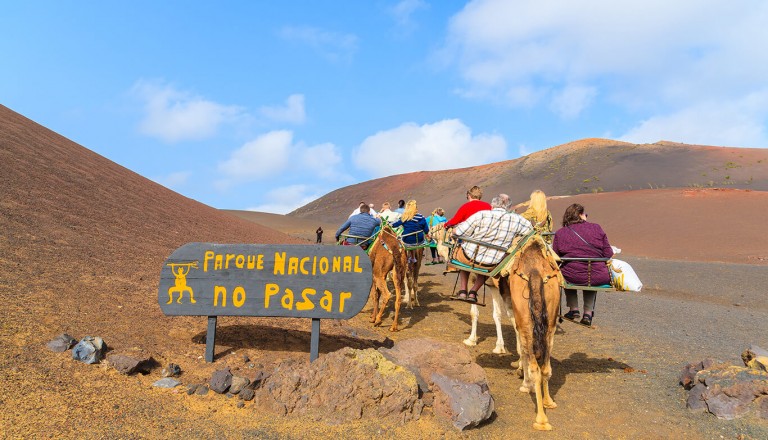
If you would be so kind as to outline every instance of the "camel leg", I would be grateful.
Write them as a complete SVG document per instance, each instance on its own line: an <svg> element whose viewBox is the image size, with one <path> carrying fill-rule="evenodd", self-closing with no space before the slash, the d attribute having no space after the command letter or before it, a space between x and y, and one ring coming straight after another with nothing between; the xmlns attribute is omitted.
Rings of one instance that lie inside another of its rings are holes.
<svg viewBox="0 0 768 440"><path fill-rule="evenodd" d="M553 428L549 423L542 402L542 373L537 363L531 362L529 365L528 371L529 375L533 377L533 380L535 389L537 408L537 414L535 423L533 425L534 429L539 430L552 430Z"/></svg>
<svg viewBox="0 0 768 440"><path fill-rule="evenodd" d="M389 300L392 295L385 283L381 283L380 280L377 280L377 288L381 290L382 293L381 298L381 303L378 312L374 321L374 326L378 326L381 325L383 312L385 310Z"/></svg>
<svg viewBox="0 0 768 440"><path fill-rule="evenodd" d="M543 396L543 404L544 408L552 409L557 407L557 405L552 398L550 394L549 389L548 382L551 377L552 373L551 364L549 359L547 359L541 371L542 380Z"/></svg>
<svg viewBox="0 0 768 440"><path fill-rule="evenodd" d="M544 366L542 367L543 383L543 406L549 409L556 408L557 405L552 398L549 392L548 383L552 375L551 358L548 354L545 360ZM553 349L556 321L553 319L550 325L551 330L549 331L548 339L549 353Z"/></svg>
<svg viewBox="0 0 768 440"><path fill-rule="evenodd" d="M473 304L470 306L471 326L471 332L469 337L462 342L468 346L476 346L478 338L477 337L477 327L479 316L479 309L477 305Z"/></svg>
<svg viewBox="0 0 768 440"><path fill-rule="evenodd" d="M418 298L418 289L419 291L418 283L420 268L422 264L424 256L424 248L422 248L417 251L417 261L415 264L415 268L413 276L413 302L416 306L420 306Z"/></svg>
<svg viewBox="0 0 768 440"><path fill-rule="evenodd" d="M411 277L411 270L409 266L406 273L404 287L405 289L404 300L407 306L412 309L411 301L412 301L411 293L412 291L411 286L412 282Z"/></svg>
<svg viewBox="0 0 768 440"><path fill-rule="evenodd" d="M394 306L395 310L394 317L394 321L391 327L390 326L390 331L398 331L399 317L399 313L402 299L401 294L401 283L396 280L402 280L404 277L397 273L397 269L395 269L394 277L395 281L395 295Z"/></svg>
<svg viewBox="0 0 768 440"><path fill-rule="evenodd" d="M375 322L375 319L378 312L379 294L375 277L374 276L374 281L371 287L370 291L369 296L373 301L373 306L371 315L370 320L371 323Z"/></svg>
<svg viewBox="0 0 768 440"><path fill-rule="evenodd" d="M492 314L494 322L495 322L497 338L495 348L493 349L493 353L498 354L503 354L507 353L502 331L501 318L501 313L503 305L500 294L495 289L492 293L493 312ZM513 324L514 326L514 319Z"/></svg>

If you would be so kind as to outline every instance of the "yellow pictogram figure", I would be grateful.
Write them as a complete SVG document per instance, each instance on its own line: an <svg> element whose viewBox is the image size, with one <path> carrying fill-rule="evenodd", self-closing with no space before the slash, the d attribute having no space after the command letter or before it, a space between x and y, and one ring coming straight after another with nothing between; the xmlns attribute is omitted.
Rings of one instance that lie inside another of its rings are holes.
<svg viewBox="0 0 768 440"><path fill-rule="evenodd" d="M178 292L179 296L176 302L181 304L181 300L185 291L189 291L190 303L195 304L193 289L186 284L186 276L192 268L198 269L198 262L191 262L189 263L168 263L167 265L171 267L172 272L175 276L175 285L168 289L169 300L166 304L171 304L173 300L173 293Z"/></svg>

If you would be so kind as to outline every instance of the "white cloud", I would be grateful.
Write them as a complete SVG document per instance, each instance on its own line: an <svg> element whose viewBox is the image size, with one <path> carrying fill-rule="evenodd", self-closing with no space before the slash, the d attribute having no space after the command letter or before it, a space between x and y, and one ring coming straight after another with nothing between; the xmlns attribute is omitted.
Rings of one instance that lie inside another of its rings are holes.
<svg viewBox="0 0 768 440"><path fill-rule="evenodd" d="M281 130L267 133L247 143L232 153L229 159L219 164L218 169L223 175L235 180L246 181L260 179L278 174L288 165L292 146L293 135L291 131Z"/></svg>
<svg viewBox="0 0 768 440"><path fill-rule="evenodd" d="M762 88L768 75L768 53L759 42L768 41L768 3L761 0L735 0L731 2L716 0L629 0L618 2L611 0L552 0L545 2L530 0L474 0L450 20L446 44L439 54L454 64L466 82L461 94L495 101L506 95L513 106L549 102L549 109L564 118L572 118L587 110L599 98L621 108L666 114L687 114L709 102L726 105L730 102L741 101ZM541 91L546 91L547 100L541 100ZM761 114L757 113L750 117L757 120Z"/></svg>
<svg viewBox="0 0 768 440"><path fill-rule="evenodd" d="M335 145L331 143L325 143L300 149L298 156L303 166L310 170L314 171L317 176L330 179L341 176L338 170L342 161L342 157Z"/></svg>
<svg viewBox="0 0 768 440"><path fill-rule="evenodd" d="M682 141L693 144L745 147L768 147L768 133L766 133L765 120L768 116L768 93L761 96L755 96L741 101L724 104L705 104L689 107L676 112L646 119L623 135L620 140L636 143L653 143L661 140Z"/></svg>
<svg viewBox="0 0 768 440"><path fill-rule="evenodd" d="M271 120L296 124L300 124L304 123L306 118L304 102L304 95L300 94L293 94L288 97L284 106L280 107L275 107L265 106L260 109L260 113Z"/></svg>
<svg viewBox="0 0 768 440"><path fill-rule="evenodd" d="M551 107L554 112L565 119L572 119L578 116L583 110L589 106L594 99L596 92L595 87L573 86L568 86L561 90L552 98Z"/></svg>
<svg viewBox="0 0 768 440"><path fill-rule="evenodd" d="M390 13L399 28L406 32L411 32L416 26L413 20L413 16L415 12L421 9L428 9L429 5L422 0L402 0L390 9Z"/></svg>
<svg viewBox="0 0 768 440"><path fill-rule="evenodd" d="M177 90L174 86L141 80L135 83L131 91L133 95L144 101L145 114L139 126L139 131L145 135L157 138L165 142L171 143L188 140L199 140L209 138L215 135L219 127L225 123L232 123L243 115L243 111L240 107L222 105L184 91Z"/></svg>
<svg viewBox="0 0 768 440"><path fill-rule="evenodd" d="M266 133L247 143L233 152L228 159L218 164L218 170L224 178L216 184L221 190L235 183L251 181L277 176L290 169L294 172L300 170L304 172L298 174L308 178L318 177L326 179L340 178L341 174L337 171L341 162L341 155L336 146L330 143L325 143L307 147L303 142L294 143L292 131L280 130Z"/></svg>
<svg viewBox="0 0 768 440"><path fill-rule="evenodd" d="M285 39L291 41L295 41L308 46L321 56L330 61L337 62L350 62L357 50L359 38L353 34L345 34L312 27L293 27L289 26L283 28L280 32L280 36Z"/></svg>
<svg viewBox="0 0 768 440"><path fill-rule="evenodd" d="M310 188L309 186L299 184L274 189L265 194L265 203L249 208L246 210L282 214L286 214L317 199L323 195L323 193L317 192L317 188Z"/></svg>
<svg viewBox="0 0 768 440"><path fill-rule="evenodd" d="M473 136L470 129L459 120L452 119L419 126L414 123L407 123L393 129L377 133L365 139L353 153L353 159L356 166L369 172L373 177L377 177L423 170L443 170L484 164L505 159L506 153L506 141L500 135L484 134Z"/></svg>

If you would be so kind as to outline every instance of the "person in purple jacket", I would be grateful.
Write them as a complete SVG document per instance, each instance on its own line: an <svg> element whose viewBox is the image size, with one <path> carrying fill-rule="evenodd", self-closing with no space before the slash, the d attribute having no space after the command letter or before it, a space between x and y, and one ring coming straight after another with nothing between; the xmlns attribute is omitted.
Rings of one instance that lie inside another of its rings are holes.
<svg viewBox="0 0 768 440"><path fill-rule="evenodd" d="M567 208L563 217L562 227L555 234L552 247L558 256L568 258L609 258L613 256L613 251L603 230L599 224L588 222L586 214L582 205L574 203ZM561 268L562 275L569 283L579 285L597 285L610 284L610 273L607 264L593 262L590 267L592 272L588 273L588 263L579 261L564 262ZM584 313L581 320L582 324L591 325L596 297L596 290L583 290ZM578 298L576 289L565 289L566 303L570 310L563 316L568 319L575 320L579 318Z"/></svg>

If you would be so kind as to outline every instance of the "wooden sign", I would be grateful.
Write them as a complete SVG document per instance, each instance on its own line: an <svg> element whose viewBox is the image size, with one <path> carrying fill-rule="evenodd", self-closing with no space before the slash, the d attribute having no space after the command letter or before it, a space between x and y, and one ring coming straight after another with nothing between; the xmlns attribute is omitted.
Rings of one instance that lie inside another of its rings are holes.
<svg viewBox="0 0 768 440"><path fill-rule="evenodd" d="M165 315L209 316L207 359L212 362L216 316L291 317L313 318L313 341L321 318L348 319L358 314L367 302L372 281L371 260L359 246L282 245L189 243L177 249L164 263L159 284L158 302Z"/></svg>

